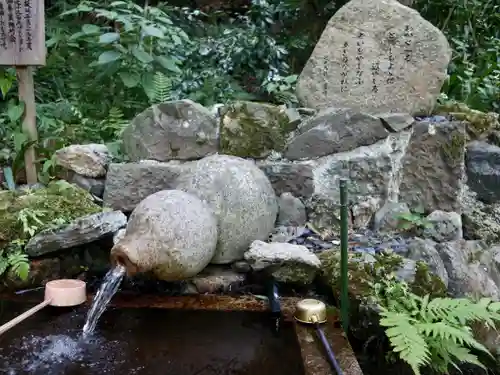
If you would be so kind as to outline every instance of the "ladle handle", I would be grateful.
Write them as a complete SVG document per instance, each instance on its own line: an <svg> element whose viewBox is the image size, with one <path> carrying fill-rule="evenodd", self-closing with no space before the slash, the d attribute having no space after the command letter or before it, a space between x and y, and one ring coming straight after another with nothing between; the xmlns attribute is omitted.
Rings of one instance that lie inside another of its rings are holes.
<svg viewBox="0 0 500 375"><path fill-rule="evenodd" d="M47 299L30 309L13 319L6 323L1 326L0 327L0 335L1 335L7 331L23 321L37 312L51 303L51 299Z"/></svg>

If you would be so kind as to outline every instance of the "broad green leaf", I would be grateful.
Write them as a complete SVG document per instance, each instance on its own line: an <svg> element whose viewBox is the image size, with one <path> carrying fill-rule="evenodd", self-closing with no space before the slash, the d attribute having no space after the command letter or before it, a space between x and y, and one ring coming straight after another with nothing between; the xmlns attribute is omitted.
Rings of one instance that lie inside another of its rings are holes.
<svg viewBox="0 0 500 375"><path fill-rule="evenodd" d="M86 34L92 34L99 33L100 31L100 27L96 25L90 24L84 24L82 27L82 32Z"/></svg>
<svg viewBox="0 0 500 375"><path fill-rule="evenodd" d="M291 75L286 77L285 76L284 81L287 83L291 84L296 82L298 77L298 75Z"/></svg>
<svg viewBox="0 0 500 375"><path fill-rule="evenodd" d="M151 72L147 72L142 75L141 81L141 85L142 85L144 91L150 100L151 101L155 99L156 92L155 91L154 78L154 74Z"/></svg>
<svg viewBox="0 0 500 375"><path fill-rule="evenodd" d="M119 33L111 32L112 33L107 33L100 35L99 39L99 43L104 44L109 44L119 40L120 36L120 34Z"/></svg>
<svg viewBox="0 0 500 375"><path fill-rule="evenodd" d="M80 5L76 8L74 8L64 12L60 14L60 17L65 17L63 16L75 14L81 12L89 12L93 10L94 9L90 7L85 5Z"/></svg>
<svg viewBox="0 0 500 375"><path fill-rule="evenodd" d="M25 262L20 262L22 263L17 264L15 272L20 279L24 281L28 279L30 267L29 263Z"/></svg>
<svg viewBox="0 0 500 375"><path fill-rule="evenodd" d="M163 56L156 56L156 60L161 66L170 71L179 74L182 72L181 70L173 59Z"/></svg>
<svg viewBox="0 0 500 375"><path fill-rule="evenodd" d="M130 73L126 72L120 72L119 75L122 81L127 88L131 88L136 87L140 82L140 77L138 74L131 72Z"/></svg>
<svg viewBox="0 0 500 375"><path fill-rule="evenodd" d="M14 146L16 152L17 152L21 151L28 141L28 137L25 133L21 132L17 132L13 134Z"/></svg>
<svg viewBox="0 0 500 375"><path fill-rule="evenodd" d="M183 42L182 41L179 36L175 34L171 34L172 39L174 43L174 44L179 45Z"/></svg>
<svg viewBox="0 0 500 375"><path fill-rule="evenodd" d="M87 34L83 32L77 32L73 34L68 38L68 40L73 41L78 39L83 36L86 36Z"/></svg>
<svg viewBox="0 0 500 375"><path fill-rule="evenodd" d="M3 98L4 98L12 87L13 83L13 80L8 77L3 77L1 78L0 79L0 90Z"/></svg>
<svg viewBox="0 0 500 375"><path fill-rule="evenodd" d="M158 38L164 38L164 34L163 31L158 28L151 25L150 25L143 27L143 32L144 32L146 36L150 36Z"/></svg>
<svg viewBox="0 0 500 375"><path fill-rule="evenodd" d="M89 6L82 4L80 5L76 8L76 9L81 12L89 12L93 10L93 8Z"/></svg>
<svg viewBox="0 0 500 375"><path fill-rule="evenodd" d="M132 53L136 59L140 61L145 64L148 64L152 62L153 61L153 57L149 54L143 50L137 47L133 47L132 49Z"/></svg>
<svg viewBox="0 0 500 375"><path fill-rule="evenodd" d="M107 64L115 61L121 58L122 54L120 52L116 51L106 51L101 54L98 59L98 64Z"/></svg>
<svg viewBox="0 0 500 375"><path fill-rule="evenodd" d="M10 121L14 123L18 121L22 116L24 112L24 103L21 103L17 105L9 105L7 112L7 115Z"/></svg>

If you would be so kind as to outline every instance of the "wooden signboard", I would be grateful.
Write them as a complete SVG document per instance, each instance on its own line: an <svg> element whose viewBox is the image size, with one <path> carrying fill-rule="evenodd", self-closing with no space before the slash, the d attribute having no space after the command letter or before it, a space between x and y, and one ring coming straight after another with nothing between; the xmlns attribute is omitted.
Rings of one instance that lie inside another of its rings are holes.
<svg viewBox="0 0 500 375"><path fill-rule="evenodd" d="M44 5L44 0L0 0L0 65L13 66L35 66L45 65L46 59L45 34Z"/></svg>
<svg viewBox="0 0 500 375"><path fill-rule="evenodd" d="M38 138L36 123L36 109L32 66L38 66L45 65L46 61L45 33L44 0L0 0L0 65L16 67L20 102L24 103L23 129L31 141L36 142ZM34 144L26 149L24 156L26 175L26 183L35 184L38 180L36 161L36 152Z"/></svg>

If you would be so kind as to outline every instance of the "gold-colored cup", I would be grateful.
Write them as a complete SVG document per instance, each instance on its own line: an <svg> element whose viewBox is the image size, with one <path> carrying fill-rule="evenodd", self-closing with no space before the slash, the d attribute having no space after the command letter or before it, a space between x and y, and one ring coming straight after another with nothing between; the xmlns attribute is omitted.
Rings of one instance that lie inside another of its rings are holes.
<svg viewBox="0 0 500 375"><path fill-rule="evenodd" d="M314 299L304 299L297 303L294 318L299 322L307 324L313 324L317 323L320 324L327 322L327 309L325 304L321 301Z"/></svg>

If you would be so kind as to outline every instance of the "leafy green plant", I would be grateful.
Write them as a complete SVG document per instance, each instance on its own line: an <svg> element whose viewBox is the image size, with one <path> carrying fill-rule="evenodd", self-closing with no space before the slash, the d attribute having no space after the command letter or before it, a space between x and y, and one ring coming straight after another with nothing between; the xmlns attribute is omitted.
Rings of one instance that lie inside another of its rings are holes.
<svg viewBox="0 0 500 375"><path fill-rule="evenodd" d="M384 327L394 354L409 365L416 375L420 375L422 367L427 366L439 373L448 373L450 366L457 368L460 363L470 363L485 369L484 365L479 361L476 352L492 356L487 349L475 339L471 325L476 322L484 323L490 328L495 329L495 323L500 321L500 302L494 302L486 297L476 302L468 299L436 298L432 299L428 296L420 297L410 292L407 284L403 282L394 282L388 281L376 290L380 311L380 325Z"/></svg>
<svg viewBox="0 0 500 375"><path fill-rule="evenodd" d="M422 210L417 210L410 212L401 213L396 216L398 220L398 227L402 230L409 232L413 232L422 230L431 226L431 223L427 220Z"/></svg>
<svg viewBox="0 0 500 375"><path fill-rule="evenodd" d="M421 0L417 2L416 7L426 19L441 29L447 37L453 49L452 61L449 70L449 76L443 90L450 98L464 102L472 108L483 111L500 110L500 61L497 54L500 49L500 4L494 1L486 0L457 1L451 0Z"/></svg>
<svg viewBox="0 0 500 375"><path fill-rule="evenodd" d="M263 82L263 86L265 90L275 101L291 106L296 105L298 102L297 98L294 93L295 89L295 85L298 77L297 75L292 75L284 77L278 75L276 76L271 76Z"/></svg>
<svg viewBox="0 0 500 375"><path fill-rule="evenodd" d="M28 279L30 268L28 256L20 250L20 246L16 243L12 243L11 247L15 246L18 249L8 252L3 251L5 250L0 250L0 276L4 274L8 271L12 272L23 281Z"/></svg>

